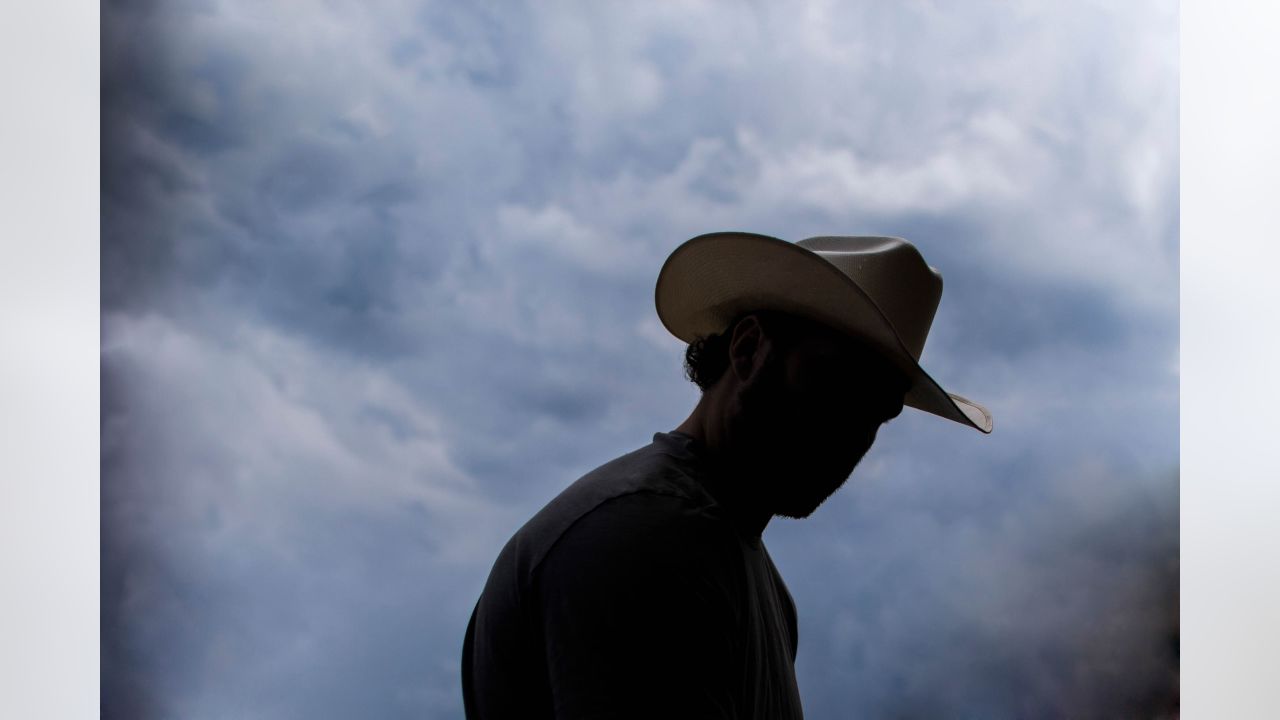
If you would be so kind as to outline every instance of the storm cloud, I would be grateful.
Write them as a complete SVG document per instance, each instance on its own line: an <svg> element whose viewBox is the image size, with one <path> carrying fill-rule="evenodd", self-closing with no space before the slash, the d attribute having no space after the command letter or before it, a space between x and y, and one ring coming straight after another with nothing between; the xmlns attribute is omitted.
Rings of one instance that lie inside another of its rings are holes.
<svg viewBox="0 0 1280 720"><path fill-rule="evenodd" d="M991 437L911 411L890 424L847 486L806 522L775 520L764 537L800 608L799 684L810 717L1055 717L1156 716L1176 697L1178 572L1178 16L1167 4L837 3L714 5L709 3L201 2L114 0L102 5L103 717L459 717L458 662L464 625L498 549L529 515L580 474L678 424L698 397L681 375L681 345L658 324L652 286L664 257L683 240L709 230L742 229L793 239L822 234L891 234L913 240L947 283L922 364L949 389L985 403L996 416Z"/></svg>

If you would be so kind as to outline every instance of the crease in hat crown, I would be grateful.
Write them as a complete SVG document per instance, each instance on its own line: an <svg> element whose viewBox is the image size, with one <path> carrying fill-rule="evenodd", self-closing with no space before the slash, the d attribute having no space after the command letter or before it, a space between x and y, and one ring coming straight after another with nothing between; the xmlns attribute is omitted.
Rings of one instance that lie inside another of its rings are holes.
<svg viewBox="0 0 1280 720"><path fill-rule="evenodd" d="M928 265L916 247L902 238L887 236L818 236L799 241L795 244L813 252L839 269L861 288L884 314L916 361L920 358L941 298L943 286L942 276L936 269Z"/></svg>
<svg viewBox="0 0 1280 720"><path fill-rule="evenodd" d="M664 264L655 287L655 302L660 320L673 335L686 342L723 331L731 321L747 311L773 309L809 317L867 341L908 374L912 383L905 404L990 433L992 428L990 412L977 403L947 392L918 364L942 295L943 284L940 272L927 264L918 249L904 238L888 236L816 236L792 243L770 236L745 232L718 232L696 236L675 249Z"/></svg>

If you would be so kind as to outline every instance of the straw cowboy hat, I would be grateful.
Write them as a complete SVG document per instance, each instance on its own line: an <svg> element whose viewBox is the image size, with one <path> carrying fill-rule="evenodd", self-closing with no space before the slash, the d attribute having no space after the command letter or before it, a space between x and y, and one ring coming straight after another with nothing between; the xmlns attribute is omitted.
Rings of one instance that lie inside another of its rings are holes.
<svg viewBox="0 0 1280 720"><path fill-rule="evenodd" d="M740 232L717 232L694 237L674 250L660 271L655 292L658 315L667 330L684 342L722 332L740 314L758 310L778 310L814 319L863 339L906 373L911 383L903 404L991 433L992 414L979 404L944 390L918 364L942 291L942 275L927 264L917 249L903 238L860 236L813 237L794 243L763 235Z"/></svg>

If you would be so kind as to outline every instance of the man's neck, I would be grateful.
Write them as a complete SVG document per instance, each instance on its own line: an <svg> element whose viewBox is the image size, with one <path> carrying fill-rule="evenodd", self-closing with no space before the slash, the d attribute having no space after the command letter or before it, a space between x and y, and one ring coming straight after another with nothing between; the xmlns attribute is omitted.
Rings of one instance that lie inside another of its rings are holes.
<svg viewBox="0 0 1280 720"><path fill-rule="evenodd" d="M736 461L742 456L734 450L732 439L725 431L726 425L722 420L721 405L716 397L705 394L691 414L675 431L691 437L695 442L706 463L708 471L703 484L719 505L736 517L744 531L753 536L760 536L774 514L761 506L758 494L751 490L761 482L769 482L770 478L750 478L751 469Z"/></svg>

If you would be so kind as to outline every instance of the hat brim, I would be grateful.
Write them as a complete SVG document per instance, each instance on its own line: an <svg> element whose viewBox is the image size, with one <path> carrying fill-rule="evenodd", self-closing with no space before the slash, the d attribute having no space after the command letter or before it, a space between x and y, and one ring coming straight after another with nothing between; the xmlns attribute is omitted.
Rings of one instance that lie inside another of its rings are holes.
<svg viewBox="0 0 1280 720"><path fill-rule="evenodd" d="M721 232L698 236L677 247L664 264L655 287L655 301L660 321L676 337L685 342L724 331L730 321L749 311L772 309L808 317L865 341L906 374L911 384L903 404L990 433L993 427L991 413L979 404L946 391L917 363L884 313L857 283L829 262L801 246L770 236L740 232Z"/></svg>

